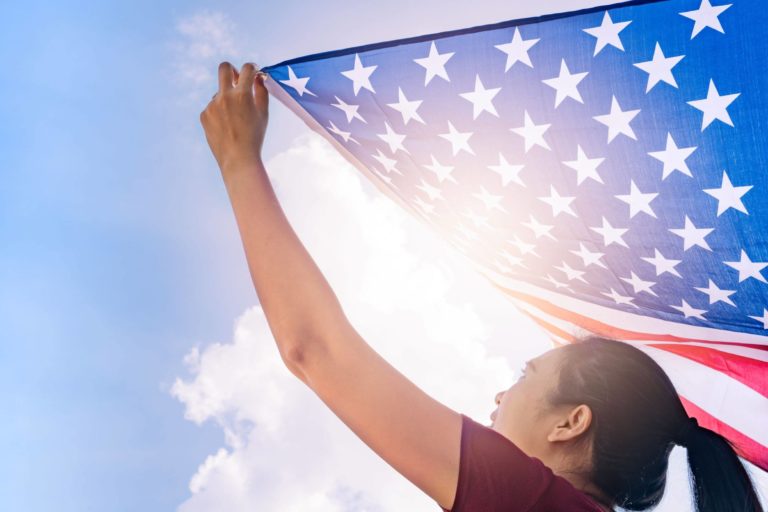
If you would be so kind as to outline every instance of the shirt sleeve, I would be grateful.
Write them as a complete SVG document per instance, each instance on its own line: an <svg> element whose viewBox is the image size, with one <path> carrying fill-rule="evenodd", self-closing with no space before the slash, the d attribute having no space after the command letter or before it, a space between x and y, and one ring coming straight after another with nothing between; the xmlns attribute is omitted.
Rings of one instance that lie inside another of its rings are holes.
<svg viewBox="0 0 768 512"><path fill-rule="evenodd" d="M529 456L503 435L481 424L462 414L462 423L459 476L455 500L452 510L441 509L445 512L503 512L557 510L593 511L598 509L590 505L586 497L566 480L556 475L537 458Z"/></svg>

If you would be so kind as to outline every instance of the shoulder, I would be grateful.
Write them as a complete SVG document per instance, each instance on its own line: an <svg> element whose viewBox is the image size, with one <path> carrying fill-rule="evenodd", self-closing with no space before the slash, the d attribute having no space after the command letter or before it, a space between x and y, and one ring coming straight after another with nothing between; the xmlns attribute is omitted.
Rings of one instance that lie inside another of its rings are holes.
<svg viewBox="0 0 768 512"><path fill-rule="evenodd" d="M459 477L455 503L451 512L486 511L490 512L495 510L514 511L565 510L566 504L568 510L596 512L600 510L589 497L572 486L569 481L557 475L537 458L529 456L511 441L498 432L462 414L462 428Z"/></svg>

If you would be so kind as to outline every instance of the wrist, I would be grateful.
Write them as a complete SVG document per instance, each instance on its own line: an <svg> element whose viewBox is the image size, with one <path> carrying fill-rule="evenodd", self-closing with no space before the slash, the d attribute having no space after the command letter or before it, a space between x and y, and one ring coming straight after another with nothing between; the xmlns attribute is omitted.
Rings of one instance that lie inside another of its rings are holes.
<svg viewBox="0 0 768 512"><path fill-rule="evenodd" d="M260 155L256 156L253 156L230 159L222 163L220 167L222 176L225 182L245 173L252 173L259 169L263 169L264 165Z"/></svg>

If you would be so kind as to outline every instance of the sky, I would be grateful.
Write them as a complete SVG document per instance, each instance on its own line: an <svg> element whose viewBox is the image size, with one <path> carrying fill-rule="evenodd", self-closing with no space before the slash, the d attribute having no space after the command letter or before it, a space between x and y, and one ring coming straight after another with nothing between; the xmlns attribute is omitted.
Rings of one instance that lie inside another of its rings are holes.
<svg viewBox="0 0 768 512"><path fill-rule="evenodd" d="M436 510L437 505L374 454L282 365L255 295L227 194L197 118L217 88L218 62L268 64L313 53L601 4L606 1L554 0L545 3L488 1L479 8L437 0L372 2L148 2L84 2L63 0L4 4L0 33L0 304L0 397L5 409L1 423L0 509L28 511L301 511L318 512ZM551 348L543 334L465 264L461 256L385 198L322 139L273 98L263 156L275 190L292 225L328 279L354 326L381 355L436 399L488 425L495 392L508 387L521 363ZM683 449L672 452L667 496L659 511L690 509ZM768 477L757 473L764 497L768 492Z"/></svg>

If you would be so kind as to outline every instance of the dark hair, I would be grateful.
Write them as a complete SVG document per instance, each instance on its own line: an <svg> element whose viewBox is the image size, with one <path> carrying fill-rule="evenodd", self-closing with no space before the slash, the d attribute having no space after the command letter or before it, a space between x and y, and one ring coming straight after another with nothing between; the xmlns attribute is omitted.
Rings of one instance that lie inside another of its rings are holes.
<svg viewBox="0 0 768 512"><path fill-rule="evenodd" d="M627 510L644 510L657 506L664 494L669 455L675 443L687 446L692 493L696 512L748 512L763 511L749 474L739 459L732 443L721 435L691 421L671 381L662 368L645 352L627 343L590 335L556 349L562 353L559 381L549 398L551 405L587 404L592 412L592 423L586 441L592 441L592 463L586 470L591 481L617 505Z"/></svg>

